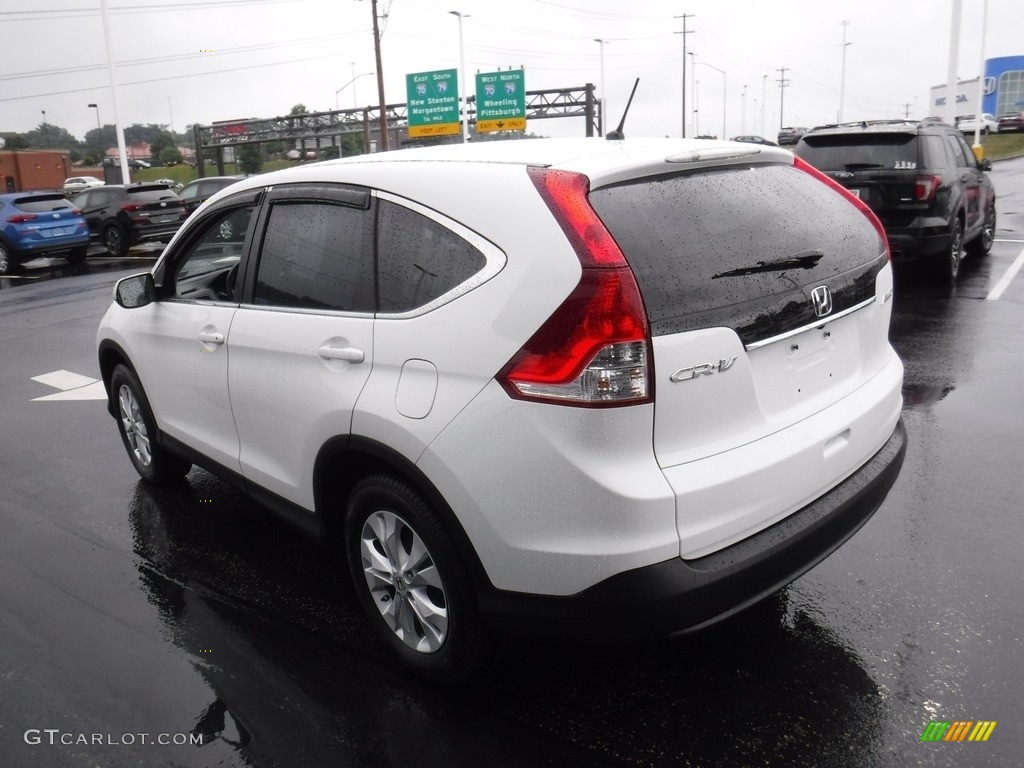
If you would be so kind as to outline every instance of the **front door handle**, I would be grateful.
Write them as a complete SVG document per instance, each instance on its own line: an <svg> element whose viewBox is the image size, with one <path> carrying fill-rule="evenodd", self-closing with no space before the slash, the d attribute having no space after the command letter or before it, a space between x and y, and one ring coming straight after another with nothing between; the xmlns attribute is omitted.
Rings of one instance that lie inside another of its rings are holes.
<svg viewBox="0 0 1024 768"><path fill-rule="evenodd" d="M340 360L355 363L360 363L364 361L365 357L363 350L352 347L339 348L326 345L318 349L319 356L328 360Z"/></svg>
<svg viewBox="0 0 1024 768"><path fill-rule="evenodd" d="M220 345L224 343L225 339L224 334L217 332L200 331L197 338L202 342Z"/></svg>

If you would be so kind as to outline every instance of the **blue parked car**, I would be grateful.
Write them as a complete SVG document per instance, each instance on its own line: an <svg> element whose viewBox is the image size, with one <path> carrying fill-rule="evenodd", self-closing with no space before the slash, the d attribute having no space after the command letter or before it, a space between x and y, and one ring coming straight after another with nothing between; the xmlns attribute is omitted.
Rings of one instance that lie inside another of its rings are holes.
<svg viewBox="0 0 1024 768"><path fill-rule="evenodd" d="M0 194L0 275L9 274L16 264L45 256L62 255L72 264L80 263L85 259L89 240L89 230L85 219L77 208L60 193L38 192Z"/></svg>

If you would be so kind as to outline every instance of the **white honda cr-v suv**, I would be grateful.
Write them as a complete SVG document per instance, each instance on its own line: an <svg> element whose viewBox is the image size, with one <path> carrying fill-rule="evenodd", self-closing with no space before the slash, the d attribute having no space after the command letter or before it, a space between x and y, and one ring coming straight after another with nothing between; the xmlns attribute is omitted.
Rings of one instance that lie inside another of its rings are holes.
<svg viewBox="0 0 1024 768"><path fill-rule="evenodd" d="M342 546L369 619L407 665L431 680L459 680L474 668L491 630L613 638L690 630L734 613L785 586L839 546L876 511L899 473L907 440L900 422L902 365L887 340L894 286L884 230L865 205L784 150L725 142L585 139L500 142L366 155L247 178L207 201L177 234L151 272L121 280L98 332L100 368L125 446L140 476L151 482L179 481L195 463L239 486L307 531Z"/></svg>

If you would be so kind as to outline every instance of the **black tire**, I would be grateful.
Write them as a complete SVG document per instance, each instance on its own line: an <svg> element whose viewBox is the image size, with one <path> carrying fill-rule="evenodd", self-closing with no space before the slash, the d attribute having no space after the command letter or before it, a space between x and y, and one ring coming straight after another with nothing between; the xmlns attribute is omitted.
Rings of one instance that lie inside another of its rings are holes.
<svg viewBox="0 0 1024 768"><path fill-rule="evenodd" d="M88 247L86 246L74 249L65 257L70 264L75 265L82 263L86 259Z"/></svg>
<svg viewBox="0 0 1024 768"><path fill-rule="evenodd" d="M955 284L964 255L963 238L963 224L958 218L953 225L949 246L946 251L937 257L935 274L937 281L943 285L951 287Z"/></svg>
<svg viewBox="0 0 1024 768"><path fill-rule="evenodd" d="M0 241L0 275L7 275L12 273L15 268L15 262L11 251L8 245L1 240Z"/></svg>
<svg viewBox="0 0 1024 768"><path fill-rule="evenodd" d="M158 485L178 481L188 473L191 463L169 453L159 445L156 423L143 389L135 373L123 364L118 364L113 371L110 388L121 438L134 467L143 480Z"/></svg>
<svg viewBox="0 0 1024 768"><path fill-rule="evenodd" d="M346 515L346 553L355 588L371 624L408 669L434 683L453 684L468 680L479 663L483 646L483 631L477 611L475 595L468 572L448 531L433 508L413 486L390 474L377 474L361 480L350 495ZM414 555L415 562L404 559Z"/></svg>
<svg viewBox="0 0 1024 768"><path fill-rule="evenodd" d="M114 257L121 258L127 255L129 248L126 236L118 225L112 224L107 227L103 232L103 242L109 255Z"/></svg>
<svg viewBox="0 0 1024 768"><path fill-rule="evenodd" d="M996 228L996 213L994 203L986 209L985 216L985 220L981 232L971 241L967 245L967 251L973 255L982 256L990 252L994 241Z"/></svg>

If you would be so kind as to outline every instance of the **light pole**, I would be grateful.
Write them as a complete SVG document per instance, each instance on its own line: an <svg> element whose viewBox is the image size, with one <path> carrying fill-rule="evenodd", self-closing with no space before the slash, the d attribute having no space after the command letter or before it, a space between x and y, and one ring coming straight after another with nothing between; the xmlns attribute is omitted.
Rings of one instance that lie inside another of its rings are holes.
<svg viewBox="0 0 1024 768"><path fill-rule="evenodd" d="M457 11L453 10L449 14L458 17L459 39L459 55L460 61L459 80L462 81L460 85L460 96L462 100L462 113L461 117L462 127L462 138L464 144L469 141L468 117L468 84L465 80L465 66L463 32L463 19L470 16Z"/></svg>
<svg viewBox="0 0 1024 768"><path fill-rule="evenodd" d="M762 76L762 89L761 112L761 128L760 135L763 137L765 133L765 116L766 94L766 86L768 75L766 74Z"/></svg>
<svg viewBox="0 0 1024 768"><path fill-rule="evenodd" d="M977 160L982 161L984 157L984 152L980 140L981 123L983 111L983 102L985 91L985 43L987 28L987 16L988 0L984 0L983 5L982 25L980 53L978 97L975 114L975 134L972 149ZM998 113L998 109L992 111Z"/></svg>
<svg viewBox="0 0 1024 768"><path fill-rule="evenodd" d="M694 121L691 136L695 137L699 132L697 128L698 107L696 87L695 68L696 64L695 57L696 56L695 52L690 51L687 55L689 55L691 63L690 69L691 85L691 90L694 94L694 106L693 110Z"/></svg>
<svg viewBox="0 0 1024 768"><path fill-rule="evenodd" d="M351 85L360 78L366 76L372 76L375 72L365 72L353 76L352 79L345 83L345 84L335 91L336 101L336 110L340 109L339 104L339 94L346 88ZM355 103L355 90L353 87L353 98Z"/></svg>
<svg viewBox="0 0 1024 768"><path fill-rule="evenodd" d="M703 62L698 62L694 65L703 65L713 69L719 72L723 75L723 125L721 138L724 140L726 137L726 111L727 107L726 96L726 74L725 70L721 69L714 65L701 61Z"/></svg>
<svg viewBox="0 0 1024 768"><path fill-rule="evenodd" d="M846 61L846 48L853 43L847 43L846 36L846 29L850 22L844 19L841 23L843 30L843 40L841 45L842 51L841 79L840 90L840 102L837 122L841 124L843 122L845 83Z"/></svg>
<svg viewBox="0 0 1024 768"><path fill-rule="evenodd" d="M86 106L94 109L96 114L97 128L98 136L97 134L97 139L99 147L98 162L102 165L104 150L104 146L102 134L102 130L98 105L94 103L91 103Z"/></svg>
<svg viewBox="0 0 1024 768"><path fill-rule="evenodd" d="M600 78L600 82L599 86L601 95L600 102L600 121L599 134L603 135L606 122L605 118L607 114L608 105L607 104L605 85L604 44L610 41L598 38L593 39L599 44Z"/></svg>
<svg viewBox="0 0 1024 768"><path fill-rule="evenodd" d="M44 148L49 148L48 135L47 125L46 118L46 111L41 109L42 115L43 134L44 140Z"/></svg>

